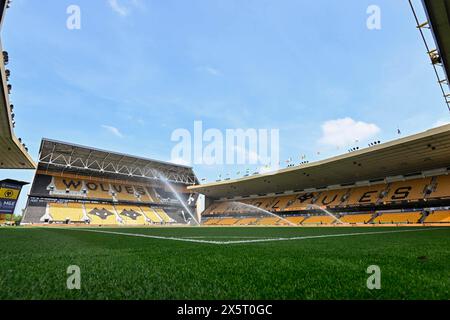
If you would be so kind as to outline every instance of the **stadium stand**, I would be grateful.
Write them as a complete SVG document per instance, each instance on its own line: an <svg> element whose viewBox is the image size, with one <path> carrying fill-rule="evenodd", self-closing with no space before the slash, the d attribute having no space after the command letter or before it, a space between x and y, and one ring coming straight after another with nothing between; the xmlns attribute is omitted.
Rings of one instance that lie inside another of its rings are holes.
<svg viewBox="0 0 450 320"><path fill-rule="evenodd" d="M284 210L287 211L292 211L305 210L309 208L309 205L313 204L316 200L318 195L317 193L302 193L304 194L297 195L295 198L288 201L286 206Z"/></svg>
<svg viewBox="0 0 450 320"><path fill-rule="evenodd" d="M424 223L450 223L450 210L436 210L431 213L424 219Z"/></svg>
<svg viewBox="0 0 450 320"><path fill-rule="evenodd" d="M450 175L443 175L445 176L440 176L436 178L436 183L429 197L432 198L449 198L450 196Z"/></svg>
<svg viewBox="0 0 450 320"><path fill-rule="evenodd" d="M103 199L107 200L139 202L155 203L154 199L150 196L150 186L145 186L139 183L129 181L121 182L116 180L100 179L94 179L91 177L80 177L74 178L69 175L64 177L54 176L50 176L46 180L50 180L50 181L46 188L49 195L75 197L91 199ZM39 174L39 180L44 179L45 175Z"/></svg>
<svg viewBox="0 0 450 320"><path fill-rule="evenodd" d="M356 224L364 224L369 222L373 217L373 213L368 213L370 214L346 214L341 217L340 220L345 223Z"/></svg>
<svg viewBox="0 0 450 320"><path fill-rule="evenodd" d="M240 219L233 224L240 225L254 225L258 219L259 218L242 218L244 219Z"/></svg>
<svg viewBox="0 0 450 320"><path fill-rule="evenodd" d="M384 201L388 202L403 201L416 201L425 199L426 193L427 188L431 185L431 178L426 178L422 179L417 179L406 181L399 182L395 182L389 185L387 189L388 191L386 198Z"/></svg>
<svg viewBox="0 0 450 320"><path fill-rule="evenodd" d="M196 183L197 179L190 167L180 166L154 160L141 158L47 139L43 139L41 144L38 167L34 179L23 218L21 224L35 224L58 223L74 224L85 223L97 225L137 225L160 224L187 223L183 216L184 206L172 192L166 191L165 181L160 180L160 175L164 175L173 188L181 192L180 198L194 200L190 204L184 203L194 211L195 197L186 189L186 185Z"/></svg>
<svg viewBox="0 0 450 320"><path fill-rule="evenodd" d="M342 204L344 197L348 194L349 190L347 189L342 189L340 190L332 190L323 192L318 196L318 200L316 202L317 205L330 207L330 208L338 206Z"/></svg>
<svg viewBox="0 0 450 320"><path fill-rule="evenodd" d="M57 190L65 193L72 192L76 192L81 193L81 190L83 186L83 182L80 180L76 180L59 177L52 177L52 181L50 185L49 184L49 188Z"/></svg>
<svg viewBox="0 0 450 320"><path fill-rule="evenodd" d="M391 223L395 224L402 223L418 223L422 216L422 212L400 212L396 213L382 213L374 218L373 222L381 224L382 223Z"/></svg>
<svg viewBox="0 0 450 320"><path fill-rule="evenodd" d="M292 203L294 200L295 202L295 196L284 196L280 197L277 197L275 198L271 207L271 211L272 210L275 212L282 211L286 210L286 207Z"/></svg>
<svg viewBox="0 0 450 320"><path fill-rule="evenodd" d="M90 224L101 225L118 225L120 220L117 215L114 206L109 204L93 204L89 203L84 205Z"/></svg>
<svg viewBox="0 0 450 320"><path fill-rule="evenodd" d="M257 221L256 222L257 225L275 225L279 224L280 220L281 220L280 218L272 217L265 217L267 218L262 218Z"/></svg>
<svg viewBox="0 0 450 320"><path fill-rule="evenodd" d="M233 180L220 181L188 187L191 191L204 194L207 200L206 210L202 213L202 217L221 218L243 216L235 225L261 225L280 224L279 220L265 217L263 213L252 207L239 205L239 202L272 212L297 225L338 224L333 217L323 214L324 209L330 212L346 224L387 224L438 223L447 219L446 213L442 213L450 204L450 146L448 142L450 138L450 125L445 125L427 131L368 148L316 162L293 166L271 173L257 174ZM207 220L209 224L218 224L216 220Z"/></svg>
<svg viewBox="0 0 450 320"><path fill-rule="evenodd" d="M122 220L123 224L128 225L143 225L148 224L148 222L144 213L139 206L123 205L115 205L116 212L117 212L119 216Z"/></svg>
<svg viewBox="0 0 450 320"><path fill-rule="evenodd" d="M161 208L156 208L155 211L156 213L161 219L164 223L169 223L173 222L173 219L169 217L169 216L165 210Z"/></svg>
<svg viewBox="0 0 450 320"><path fill-rule="evenodd" d="M58 222L85 222L84 217L85 217L83 209L82 204L78 203L48 203L48 213L51 217L51 221Z"/></svg>
<svg viewBox="0 0 450 320"><path fill-rule="evenodd" d="M320 215L316 215L318 216L310 216L306 218L302 222L302 224L306 225L309 224L332 224L334 223L336 219L330 216Z"/></svg>
<svg viewBox="0 0 450 320"><path fill-rule="evenodd" d="M300 225L301 223L305 218L304 216L293 216L291 217L286 217L286 221L287 220L294 224Z"/></svg>
<svg viewBox="0 0 450 320"><path fill-rule="evenodd" d="M257 207L275 212L284 212L306 210L313 204L330 208L374 205L383 203L403 201L414 201L425 200L427 196L435 198L436 197L440 198L444 194L448 194L447 185L450 181L444 181L440 183L442 191L438 190L431 193L431 196L426 192L427 188L431 186L431 178L424 178L398 182L379 184L372 186L367 186L348 188L319 192L301 193L296 195L263 198L241 201ZM214 214L234 213L233 204L225 201L214 204L205 211L203 215ZM438 181L445 180L449 176L437 177Z"/></svg>
<svg viewBox="0 0 450 320"><path fill-rule="evenodd" d="M145 216L154 224L160 224L164 221L162 219L153 208L145 207L140 207Z"/></svg>
<svg viewBox="0 0 450 320"><path fill-rule="evenodd" d="M349 198L345 202L345 206L355 206L371 204L376 204L381 202L383 198L383 193L387 189L387 185L383 184L382 185L378 185L367 187L359 187L351 189Z"/></svg>
<svg viewBox="0 0 450 320"><path fill-rule="evenodd" d="M317 192L300 193L296 195L283 196L252 199L253 200L246 199L241 202L250 204L256 207L278 213L303 212L310 210L312 205L314 205L330 209L340 209L338 213L344 211L349 208L379 205L386 204L392 204L398 202L414 202L445 198L447 194L450 194L450 176L445 175L431 178L425 178L387 183L377 184L373 186L364 186ZM235 200L231 201L223 201L215 202L203 212L203 216L212 215L238 213L247 213L251 209L237 205ZM359 218L364 220L372 215L348 217L343 220L349 219L349 223L360 223ZM320 223L327 224L328 217L323 220L317 218ZM307 219L311 222L317 220L315 219ZM435 185L433 190L433 181L436 181ZM240 208L237 212L235 207Z"/></svg>
<svg viewBox="0 0 450 320"><path fill-rule="evenodd" d="M205 225L215 225L220 222L221 219L215 218L208 218L202 223Z"/></svg>
<svg viewBox="0 0 450 320"><path fill-rule="evenodd" d="M133 186L128 184L111 184L111 190L110 188L113 198L117 201L130 201L134 202L138 201L138 199L136 195L136 193Z"/></svg>
<svg viewBox="0 0 450 320"><path fill-rule="evenodd" d="M95 199L100 199L111 200L112 198L111 189L111 185L107 182L100 182L96 183L93 181L89 181L89 180L83 182L85 187L84 186L85 193L82 195L88 198Z"/></svg>
<svg viewBox="0 0 450 320"><path fill-rule="evenodd" d="M238 221L238 219L232 218L222 218L224 219L220 219L215 222L216 225L223 225L221 226L233 225L237 223Z"/></svg>

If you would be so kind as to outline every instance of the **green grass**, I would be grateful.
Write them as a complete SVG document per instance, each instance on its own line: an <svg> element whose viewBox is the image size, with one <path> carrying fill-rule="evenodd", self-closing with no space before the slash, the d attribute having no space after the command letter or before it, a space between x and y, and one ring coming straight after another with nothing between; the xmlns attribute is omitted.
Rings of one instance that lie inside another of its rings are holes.
<svg viewBox="0 0 450 320"><path fill-rule="evenodd" d="M450 228L432 229L418 228L424 231L379 234L223 245L204 243L193 243L170 240L97 233L59 228L0 228L1 249L0 256L0 299L450 299ZM247 237L263 238L294 237L361 232L381 232L408 229L412 228L208 228L159 228L97 229L104 231L145 234L167 237L179 237L221 241L251 240ZM78 265L81 269L81 290L70 290L66 289L67 269L68 265ZM370 290L365 286L368 275L365 271L369 265L378 265L381 269L381 290Z"/></svg>

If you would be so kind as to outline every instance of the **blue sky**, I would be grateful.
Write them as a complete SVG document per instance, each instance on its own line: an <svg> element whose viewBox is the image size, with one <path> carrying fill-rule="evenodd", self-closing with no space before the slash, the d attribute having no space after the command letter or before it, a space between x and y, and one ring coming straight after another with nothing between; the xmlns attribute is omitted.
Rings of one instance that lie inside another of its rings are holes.
<svg viewBox="0 0 450 320"><path fill-rule="evenodd" d="M368 141L396 139L398 127L405 136L450 120L407 2L398 0L354 1L193 0L187 1L115 0L14 0L7 13L2 32L3 47L9 51L12 89L11 99L16 109L16 134L23 139L36 160L41 137L46 137L168 161L175 143L170 140L172 132L179 127L192 130L194 121L201 120L205 128L229 129L240 128L280 129L280 160L291 158L298 163L302 154L312 161L343 152L357 144L348 142L338 129L344 125L348 126L347 135L361 135L359 145L366 146ZM234 173L247 167L194 165L198 177L215 180L220 173ZM377 4L381 10L381 30L369 30L366 26L367 6ZM66 29L67 7L74 4L81 8L81 30ZM32 181L33 171L0 171L0 178L10 177ZM24 207L26 188L17 211ZM340 133L341 141L334 140Z"/></svg>

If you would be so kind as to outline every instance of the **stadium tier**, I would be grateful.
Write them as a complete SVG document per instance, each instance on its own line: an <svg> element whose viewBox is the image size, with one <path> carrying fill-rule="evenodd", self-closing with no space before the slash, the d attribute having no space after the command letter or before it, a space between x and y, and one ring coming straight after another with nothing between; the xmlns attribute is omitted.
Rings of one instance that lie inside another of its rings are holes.
<svg viewBox="0 0 450 320"><path fill-rule="evenodd" d="M432 213L425 211L417 211L407 212L399 211L395 212L389 211L378 211L373 213L363 214L336 214L335 217L326 215L320 215L284 216L277 218L262 217L260 216L251 218L247 217L203 217L203 225L233 226L250 225L271 226L290 225L308 225L312 226L325 225L361 225L365 224L380 225L393 224L397 225L402 224L435 224L450 223L450 209L446 210L439 210Z"/></svg>
<svg viewBox="0 0 450 320"><path fill-rule="evenodd" d="M183 205L187 205L194 212L196 196L188 191L186 186L195 182L196 178L191 168L158 161L121 154L50 140L44 139L41 144L40 159L31 189L26 209L21 224L45 224L49 223L68 224L115 225L132 225L169 224L178 223L185 224L190 222ZM177 190L179 198L172 192L171 188ZM163 181L160 176L166 177Z"/></svg>
<svg viewBox="0 0 450 320"><path fill-rule="evenodd" d="M432 212L427 216L425 217L424 222L425 223L450 223L450 210L437 210Z"/></svg>
<svg viewBox="0 0 450 320"><path fill-rule="evenodd" d="M216 201L204 211L202 215L204 219L211 216L232 215L236 216L254 214L265 215L254 208L258 208L281 215L294 224L311 225L319 225L336 224L336 219L332 216L321 213L317 214L320 209L332 210L340 222L350 224L365 224L370 223L379 224L416 223L435 223L450 222L448 215L449 211L444 210L436 211L429 215L423 216L431 210L425 210L433 204L440 206L449 204L450 194L450 176L445 175L438 176L359 187L314 192L300 193L295 195L264 197L252 199ZM243 224L248 221L256 225L280 225L282 220L272 217L264 217L255 221L244 219L237 219L231 224L229 220L223 221L214 220L216 225ZM390 213L379 210L375 213L377 208L389 209L396 206L401 208L410 207L420 208L422 210L407 212L396 212ZM350 213L354 209L363 213ZM305 216L289 216L293 214L302 214Z"/></svg>
<svg viewBox="0 0 450 320"><path fill-rule="evenodd" d="M42 174L39 170L35 178L39 180L33 190L33 194L43 196L53 196L59 198L74 198L94 200L109 200L117 202L121 201L147 203L174 203L178 202L175 195L171 192L159 187L155 188L149 185L131 181L123 181L107 179L101 179L89 177L71 177L71 175L62 176L56 176L48 174ZM164 192L165 197L157 196ZM187 200L187 196L183 196Z"/></svg>
<svg viewBox="0 0 450 320"><path fill-rule="evenodd" d="M249 207L241 204L245 204L273 212L283 212L302 211L311 209L312 205L334 209L339 208L347 209L354 207L358 208L379 205L392 205L398 203L416 203L429 202L434 200L439 201L450 197L450 176L441 176L389 183L384 183L366 187L357 187L334 190L300 193L296 195L282 196L275 196L262 198L227 201L216 202L204 211L203 216L227 213L244 213Z"/></svg>
<svg viewBox="0 0 450 320"><path fill-rule="evenodd" d="M448 216L450 204L450 131L450 125L445 125L418 134L317 162L282 169L275 173L257 174L253 176L188 187L191 191L205 194L207 206L202 215L205 225L281 225L285 224L304 225L369 224L374 225L444 223L450 222ZM280 218L275 218L270 214L276 214Z"/></svg>

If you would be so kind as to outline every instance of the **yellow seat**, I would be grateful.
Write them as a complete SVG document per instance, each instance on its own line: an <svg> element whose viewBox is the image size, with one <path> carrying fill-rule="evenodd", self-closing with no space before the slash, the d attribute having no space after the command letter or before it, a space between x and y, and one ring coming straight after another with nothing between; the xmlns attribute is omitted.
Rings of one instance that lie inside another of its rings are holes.
<svg viewBox="0 0 450 320"><path fill-rule="evenodd" d="M219 220L215 223L218 225L231 225L235 224L238 220L239 219L231 218L224 218L220 219L217 219Z"/></svg>
<svg viewBox="0 0 450 320"><path fill-rule="evenodd" d="M84 213L82 208L82 204L76 203L48 203L49 213L53 221L57 221L64 222L68 220L72 222L81 222L83 219Z"/></svg>
<svg viewBox="0 0 450 320"><path fill-rule="evenodd" d="M445 176L441 176L437 177L436 184L436 188L430 195L431 198L443 198L450 197L450 175L443 175Z"/></svg>
<svg viewBox="0 0 450 320"><path fill-rule="evenodd" d="M108 225L118 225L119 223L117 220L114 207L112 205L102 204L85 204L85 208L88 216L90 218L91 224Z"/></svg>
<svg viewBox="0 0 450 320"><path fill-rule="evenodd" d="M262 218L257 221L256 224L259 225L276 225L281 219L274 217L265 217L267 218Z"/></svg>
<svg viewBox="0 0 450 320"><path fill-rule="evenodd" d="M385 199L386 202L392 202L406 200L419 200L424 198L424 192L426 188L431 182L431 178L424 179L416 179L405 181L392 183L389 187L389 191Z"/></svg>
<svg viewBox="0 0 450 320"><path fill-rule="evenodd" d="M249 225L254 224L257 220L257 218L244 218L239 220L234 224L241 225Z"/></svg>
<svg viewBox="0 0 450 320"><path fill-rule="evenodd" d="M427 216L424 221L426 223L450 223L450 211L448 210L436 210Z"/></svg>
<svg viewBox="0 0 450 320"><path fill-rule="evenodd" d="M271 205L270 211L278 212L279 211L284 211L287 205L295 200L295 196L291 195L292 196L281 196L274 198L274 200Z"/></svg>
<svg viewBox="0 0 450 320"><path fill-rule="evenodd" d="M315 203L316 205L321 206L331 207L335 207L341 204L343 196L348 193L348 189L341 189L337 190L330 190L322 192L318 197L317 201Z"/></svg>
<svg viewBox="0 0 450 320"><path fill-rule="evenodd" d="M299 225L305 218L304 216L294 216L292 217L288 217L285 219L292 223Z"/></svg>
<svg viewBox="0 0 450 320"><path fill-rule="evenodd" d="M154 202L154 199L153 199L145 186L137 185L139 186L135 186L135 190L138 195L139 195L138 199L142 202L145 202L150 203Z"/></svg>
<svg viewBox="0 0 450 320"><path fill-rule="evenodd" d="M62 177L54 177L53 181L54 181L55 188L60 191L64 191L68 189L71 191L81 191L82 185L83 185L82 180L70 178Z"/></svg>
<svg viewBox="0 0 450 320"><path fill-rule="evenodd" d="M288 211L300 210L304 210L308 209L311 204L312 204L314 199L320 194L316 193L303 193L298 195L297 195L287 203L285 210Z"/></svg>
<svg viewBox="0 0 450 320"><path fill-rule="evenodd" d="M335 220L333 217L329 216L310 216L306 218L305 219L302 223L303 224L331 224L335 222Z"/></svg>
<svg viewBox="0 0 450 320"><path fill-rule="evenodd" d="M387 188L387 184L381 184L377 185L362 187L356 187L351 189L348 199L344 203L347 205L364 205L373 204L378 203L376 202L382 199L378 198L382 191L383 191Z"/></svg>
<svg viewBox="0 0 450 320"><path fill-rule="evenodd" d="M136 191L134 190L133 186L127 184L115 183L111 183L111 191L115 193L115 198L119 201L138 201L138 199L135 195Z"/></svg>
<svg viewBox="0 0 450 320"><path fill-rule="evenodd" d="M359 223L363 224L364 223L368 223L373 216L372 212L371 214L346 214L339 218L342 222L347 223L352 223L356 224Z"/></svg>
<svg viewBox="0 0 450 320"><path fill-rule="evenodd" d="M155 210L158 216L162 219L164 223L168 223L172 222L172 220L164 210L165 209L157 208Z"/></svg>
<svg viewBox="0 0 450 320"><path fill-rule="evenodd" d="M373 221L375 223L418 223L421 217L422 217L422 213L418 212L401 212L397 213L383 213L375 218Z"/></svg>
<svg viewBox="0 0 450 320"><path fill-rule="evenodd" d="M88 198L95 199L105 199L112 200L112 196L109 192L110 188L110 184L108 182L91 180L85 180L86 191L86 195Z"/></svg>
<svg viewBox="0 0 450 320"><path fill-rule="evenodd" d="M141 210L139 206L135 206L129 205L130 206L122 205L116 205L115 207L117 212L122 219L123 223L123 224L130 225L143 225L148 224L146 221L144 214Z"/></svg>
<svg viewBox="0 0 450 320"><path fill-rule="evenodd" d="M204 225L213 225L217 224L220 220L221 219L214 218L210 218L203 222Z"/></svg>
<svg viewBox="0 0 450 320"><path fill-rule="evenodd" d="M162 221L162 220L159 216L154 209L147 207L141 206L140 208L147 218L151 220L154 223L160 224Z"/></svg>

